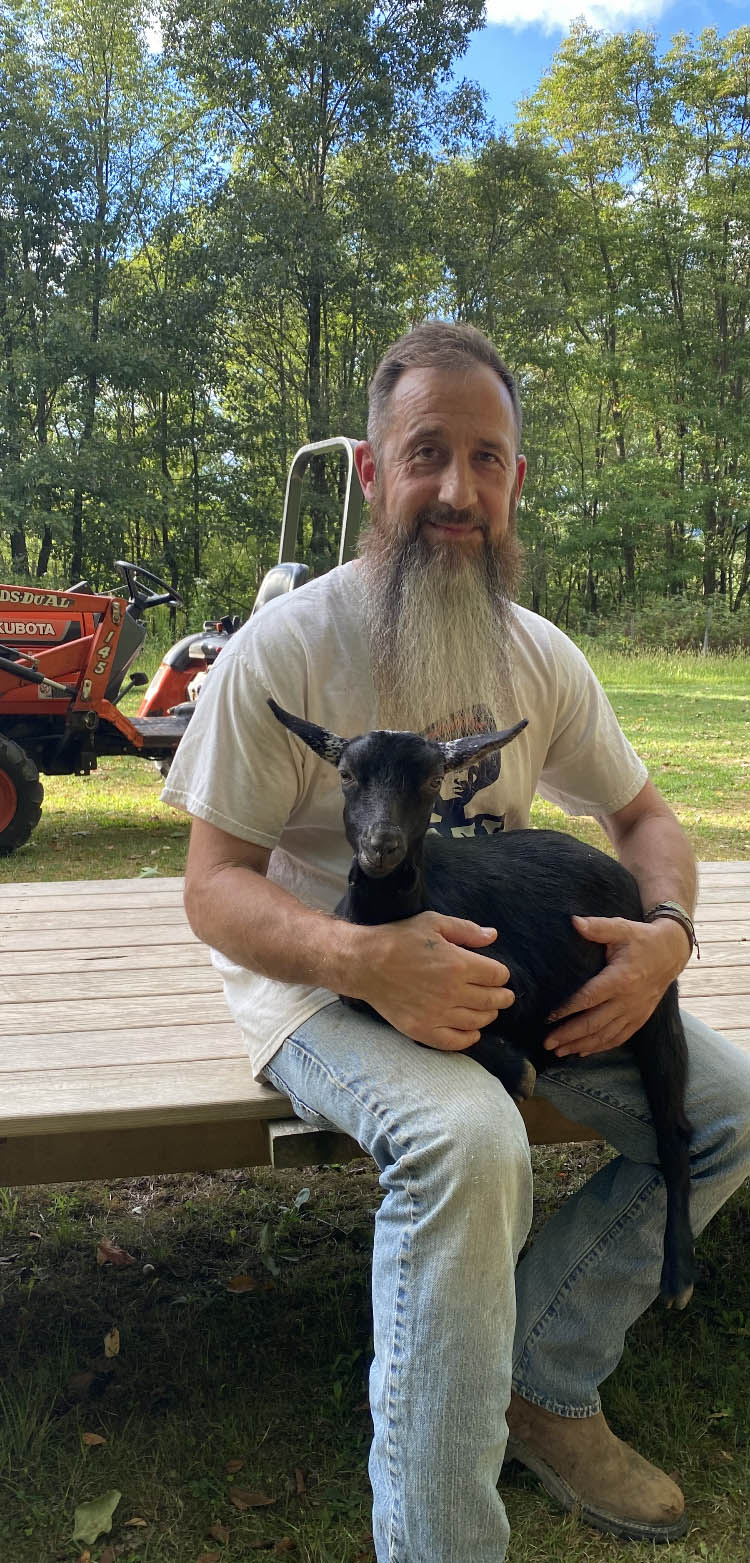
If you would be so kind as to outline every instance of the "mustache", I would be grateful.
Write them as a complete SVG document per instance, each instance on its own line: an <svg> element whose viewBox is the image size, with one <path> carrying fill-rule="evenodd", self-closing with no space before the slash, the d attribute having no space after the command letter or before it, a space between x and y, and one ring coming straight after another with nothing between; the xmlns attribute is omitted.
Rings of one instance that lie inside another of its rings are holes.
<svg viewBox="0 0 750 1563"><path fill-rule="evenodd" d="M488 527L485 518L472 508L457 510L450 505L435 503L423 507L415 516L413 525L415 530L428 522L439 525L464 526L480 530L485 539L488 535Z"/></svg>

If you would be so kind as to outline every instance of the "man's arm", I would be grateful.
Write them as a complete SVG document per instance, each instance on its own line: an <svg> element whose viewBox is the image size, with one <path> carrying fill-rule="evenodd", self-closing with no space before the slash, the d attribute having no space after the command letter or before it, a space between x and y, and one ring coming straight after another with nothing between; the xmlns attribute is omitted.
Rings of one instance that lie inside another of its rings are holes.
<svg viewBox="0 0 750 1563"><path fill-rule="evenodd" d="M679 923L665 918L646 924L619 919L590 917L573 919L581 935L606 946L606 967L550 1018L557 1023L544 1045L560 1058L572 1053L584 1056L620 1046L647 1020L667 988L683 969L691 955L691 941ZM632 872L639 886L644 909L666 900L676 901L692 914L696 893L696 869L693 851L673 812L649 780L633 800L621 810L599 820L624 865Z"/></svg>
<svg viewBox="0 0 750 1563"><path fill-rule="evenodd" d="M277 980L310 984L366 1001L393 1026L418 1041L442 1050L461 1050L478 1040L482 1028L513 1002L506 966L475 952L494 941L497 931L429 911L398 923L366 928L352 925L307 906L266 876L270 851L235 837L199 818L193 819L186 872L185 908L195 934L236 963Z"/></svg>

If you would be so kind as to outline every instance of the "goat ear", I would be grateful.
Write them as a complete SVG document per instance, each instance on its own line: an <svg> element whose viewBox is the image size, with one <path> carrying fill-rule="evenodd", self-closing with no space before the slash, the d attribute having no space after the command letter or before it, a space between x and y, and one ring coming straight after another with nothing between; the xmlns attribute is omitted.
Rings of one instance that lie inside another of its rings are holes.
<svg viewBox="0 0 750 1563"><path fill-rule="evenodd" d="M446 771L450 771L460 769L481 758L486 754L504 747L516 737L528 724L527 719L523 719L514 726L504 731L467 736L456 740L442 742L438 745L444 754Z"/></svg>
<svg viewBox="0 0 750 1563"><path fill-rule="evenodd" d="M296 735L316 753L331 764L338 765L347 741L316 724L287 712L269 697L266 702L278 720Z"/></svg>

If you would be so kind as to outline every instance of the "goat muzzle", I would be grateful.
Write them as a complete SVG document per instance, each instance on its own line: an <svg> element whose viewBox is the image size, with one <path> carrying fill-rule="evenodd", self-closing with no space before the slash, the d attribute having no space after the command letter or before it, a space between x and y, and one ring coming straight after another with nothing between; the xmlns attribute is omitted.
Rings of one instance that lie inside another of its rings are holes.
<svg viewBox="0 0 750 1563"><path fill-rule="evenodd" d="M397 827L383 826L373 828L363 834L358 847L357 856L360 868L370 879L386 876L399 866L406 854L406 841L402 832Z"/></svg>

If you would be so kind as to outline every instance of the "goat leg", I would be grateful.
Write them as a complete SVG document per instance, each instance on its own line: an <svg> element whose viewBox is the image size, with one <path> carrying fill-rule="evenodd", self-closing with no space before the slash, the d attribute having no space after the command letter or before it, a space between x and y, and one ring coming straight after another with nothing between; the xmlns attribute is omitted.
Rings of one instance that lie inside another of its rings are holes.
<svg viewBox="0 0 750 1563"><path fill-rule="evenodd" d="M483 1034L480 1041L466 1049L467 1056L472 1057L501 1082L510 1096L519 1104L532 1095L536 1081L536 1070L526 1055L517 1048L500 1037L492 1034L488 1027Z"/></svg>
<svg viewBox="0 0 750 1563"><path fill-rule="evenodd" d="M655 1131L659 1158L667 1193L667 1210L660 1290L667 1306L682 1310L691 1299L696 1275L689 1205L690 1183L689 1146L692 1130L680 1104L684 1102L687 1077L687 1050L678 1004L676 982L667 991L649 1020L631 1040L638 1064Z"/></svg>

